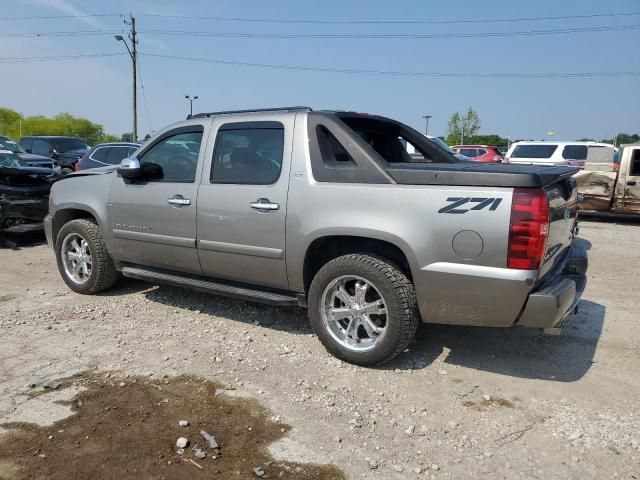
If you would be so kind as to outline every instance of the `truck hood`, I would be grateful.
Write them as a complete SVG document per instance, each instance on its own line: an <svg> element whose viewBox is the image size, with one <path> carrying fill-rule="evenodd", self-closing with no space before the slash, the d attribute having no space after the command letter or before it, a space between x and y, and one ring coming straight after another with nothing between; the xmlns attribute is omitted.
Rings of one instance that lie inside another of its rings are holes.
<svg viewBox="0 0 640 480"><path fill-rule="evenodd" d="M493 187L520 187L541 188L559 182L574 175L579 169L566 166L549 167L533 165L518 165L495 163L463 162L449 164L419 163L405 163L391 164L387 169L388 174L399 184L418 185L480 186Z"/></svg>

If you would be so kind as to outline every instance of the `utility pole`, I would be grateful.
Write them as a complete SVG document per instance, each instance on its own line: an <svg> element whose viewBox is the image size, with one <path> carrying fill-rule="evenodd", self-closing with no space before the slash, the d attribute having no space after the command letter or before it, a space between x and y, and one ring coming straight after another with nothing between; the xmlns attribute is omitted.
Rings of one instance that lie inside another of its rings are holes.
<svg viewBox="0 0 640 480"><path fill-rule="evenodd" d="M137 33L135 26L135 18L131 13L130 15L129 21L124 20L125 24L130 25L129 39L132 45L131 49L122 35L115 35L115 39L124 43L132 61L132 87L133 85L132 104L133 121L132 130L132 141L134 142L138 140L137 123L137 42L138 44Z"/></svg>
<svg viewBox="0 0 640 480"><path fill-rule="evenodd" d="M464 124L462 124L461 127L461 145L464 145Z"/></svg>
<svg viewBox="0 0 640 480"><path fill-rule="evenodd" d="M428 133L429 119L433 117L430 115L423 115L422 118L426 120L426 122L425 135L428 136Z"/></svg>

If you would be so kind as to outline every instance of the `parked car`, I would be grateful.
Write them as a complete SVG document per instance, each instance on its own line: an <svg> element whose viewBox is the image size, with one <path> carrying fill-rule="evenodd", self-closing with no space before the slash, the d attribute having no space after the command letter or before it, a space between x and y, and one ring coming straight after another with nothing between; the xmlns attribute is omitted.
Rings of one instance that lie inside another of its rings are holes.
<svg viewBox="0 0 640 480"><path fill-rule="evenodd" d="M426 139L427 138L434 143L439 147L443 149L448 153L454 156L461 161L473 161L473 160L452 150L451 147L439 138L434 136L426 135ZM413 161L420 162L424 161L422 154L416 150L411 144L404 143L406 148Z"/></svg>
<svg viewBox="0 0 640 480"><path fill-rule="evenodd" d="M407 348L420 322L504 327L517 325L558 330L577 305L586 283L587 253L574 242L577 193L573 167L519 166L460 161L420 133L402 123L379 116L296 107L261 111L219 112L195 115L160 131L117 169L87 169L54 183L45 229L63 279L74 292L92 294L113 287L118 275L273 304L308 307L311 325L328 351L346 361L362 365L382 364ZM402 142L410 143L423 157L423 162L413 162Z"/></svg>
<svg viewBox="0 0 640 480"><path fill-rule="evenodd" d="M27 153L24 150L19 144L8 137L4 136L0 136L0 150L9 150L17 155L29 166L54 169L60 174L60 166L57 161L49 157Z"/></svg>
<svg viewBox="0 0 640 480"><path fill-rule="evenodd" d="M62 173L67 174L72 172L76 163L90 148L83 139L73 137L57 136L27 136L20 139L19 144L27 153L48 156L56 160L60 163Z"/></svg>
<svg viewBox="0 0 640 480"><path fill-rule="evenodd" d="M43 229L43 221L48 212L49 191L53 182L58 178L58 174L52 169L35 167L31 167L15 153L9 150L0 150L0 233L19 233Z"/></svg>
<svg viewBox="0 0 640 480"><path fill-rule="evenodd" d="M91 148L75 165L74 171L77 171L114 165L119 165L123 159L131 155L139 148L141 144L128 142L113 142L107 143L99 144Z"/></svg>
<svg viewBox="0 0 640 480"><path fill-rule="evenodd" d="M613 154L617 149L611 144L592 142L579 142L521 141L512 144L505 157L505 162L516 164L557 165L569 165L583 167L585 163L590 150L601 150Z"/></svg>
<svg viewBox="0 0 640 480"><path fill-rule="evenodd" d="M500 147L484 145L456 145L451 147L455 152L470 158L475 161L482 162L486 162L501 163L505 157L499 148Z"/></svg>
<svg viewBox="0 0 640 480"><path fill-rule="evenodd" d="M624 145L612 156L604 157L602 155L590 156L587 160L584 168L575 175L578 186L578 192L582 196L581 213L590 213L594 212L610 214L640 215L640 143Z"/></svg>

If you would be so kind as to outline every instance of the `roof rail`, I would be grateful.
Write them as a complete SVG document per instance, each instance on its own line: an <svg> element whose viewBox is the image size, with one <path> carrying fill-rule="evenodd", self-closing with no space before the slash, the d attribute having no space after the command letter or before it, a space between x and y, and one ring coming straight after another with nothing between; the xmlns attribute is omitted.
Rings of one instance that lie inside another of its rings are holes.
<svg viewBox="0 0 640 480"><path fill-rule="evenodd" d="M187 119L207 117L218 115L229 114L253 113L262 112L270 112L293 111L312 111L312 108L305 106L294 106L290 107L283 107L265 108L257 109L235 110L223 111L200 113L195 114L187 116Z"/></svg>

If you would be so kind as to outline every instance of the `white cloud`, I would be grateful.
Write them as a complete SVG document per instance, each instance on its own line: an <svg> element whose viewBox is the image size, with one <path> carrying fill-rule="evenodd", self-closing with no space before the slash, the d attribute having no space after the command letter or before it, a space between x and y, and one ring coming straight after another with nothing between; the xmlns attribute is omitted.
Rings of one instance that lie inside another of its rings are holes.
<svg viewBox="0 0 640 480"><path fill-rule="evenodd" d="M86 17L87 13L77 8L67 1L65 0L29 0L32 3L40 6L49 7L67 15L79 16L78 20L79 20L93 27L99 28L102 25L93 17Z"/></svg>

